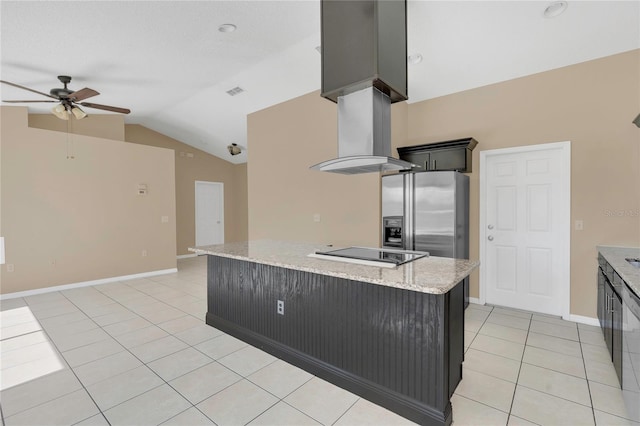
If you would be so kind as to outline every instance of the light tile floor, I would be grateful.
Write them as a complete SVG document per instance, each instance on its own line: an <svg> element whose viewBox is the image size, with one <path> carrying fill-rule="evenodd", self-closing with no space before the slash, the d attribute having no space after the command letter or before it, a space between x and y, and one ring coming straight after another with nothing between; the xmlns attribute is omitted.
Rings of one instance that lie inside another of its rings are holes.
<svg viewBox="0 0 640 426"><path fill-rule="evenodd" d="M389 425L413 424L405 419L202 323L206 310L206 258L180 259L178 273L2 301L0 401L3 425L45 425L58 424L101 425L132 425L155 424L179 425L232 424L272 425L282 424ZM451 400L455 425L528 425L533 424L588 425L640 424L640 419L628 419L600 329L551 317L497 307L470 305L466 312L464 377Z"/></svg>

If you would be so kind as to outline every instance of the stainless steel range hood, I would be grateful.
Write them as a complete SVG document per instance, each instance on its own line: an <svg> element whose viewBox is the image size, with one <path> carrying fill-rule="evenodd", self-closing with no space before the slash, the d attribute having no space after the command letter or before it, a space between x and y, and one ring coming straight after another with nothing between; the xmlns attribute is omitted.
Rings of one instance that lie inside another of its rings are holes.
<svg viewBox="0 0 640 426"><path fill-rule="evenodd" d="M355 1L333 0L321 0L322 24L322 96L338 104L338 158L314 165L310 169L345 174L352 174L411 169L414 164L391 157L391 127L390 104L407 99L406 0L361 0Z"/></svg>
<svg viewBox="0 0 640 426"><path fill-rule="evenodd" d="M355 174L410 169L413 164L391 157L390 101L389 97L374 87L369 87L338 98L338 158L326 161L310 167L315 170L346 174Z"/></svg>

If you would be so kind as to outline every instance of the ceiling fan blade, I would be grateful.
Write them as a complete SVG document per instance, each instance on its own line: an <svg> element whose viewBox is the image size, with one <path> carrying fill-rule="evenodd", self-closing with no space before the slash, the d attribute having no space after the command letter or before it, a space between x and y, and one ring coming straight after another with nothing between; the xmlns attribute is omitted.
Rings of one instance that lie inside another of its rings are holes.
<svg viewBox="0 0 640 426"><path fill-rule="evenodd" d="M57 100L2 100L2 102L9 103L53 103L60 102Z"/></svg>
<svg viewBox="0 0 640 426"><path fill-rule="evenodd" d="M68 95L66 98L75 102L81 101L88 98L99 95L100 93L92 89L88 88L83 88Z"/></svg>
<svg viewBox="0 0 640 426"><path fill-rule="evenodd" d="M54 99L58 100L58 98L49 94L48 94L32 89L13 83L2 80L0 80L0 83L6 84L14 87L29 91L38 94Z"/></svg>
<svg viewBox="0 0 640 426"><path fill-rule="evenodd" d="M125 114L129 114L131 112L129 109L117 107L98 104L83 102L79 103L79 104L86 107L98 109L103 110Z"/></svg>

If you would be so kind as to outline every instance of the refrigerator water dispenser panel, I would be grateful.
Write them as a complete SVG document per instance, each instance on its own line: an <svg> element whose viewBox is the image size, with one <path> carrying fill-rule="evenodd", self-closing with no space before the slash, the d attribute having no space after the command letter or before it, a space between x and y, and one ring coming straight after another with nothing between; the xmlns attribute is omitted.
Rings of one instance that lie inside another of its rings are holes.
<svg viewBox="0 0 640 426"><path fill-rule="evenodd" d="M383 245L389 247L403 247L402 228L403 230L403 218L399 216L394 217L383 217Z"/></svg>

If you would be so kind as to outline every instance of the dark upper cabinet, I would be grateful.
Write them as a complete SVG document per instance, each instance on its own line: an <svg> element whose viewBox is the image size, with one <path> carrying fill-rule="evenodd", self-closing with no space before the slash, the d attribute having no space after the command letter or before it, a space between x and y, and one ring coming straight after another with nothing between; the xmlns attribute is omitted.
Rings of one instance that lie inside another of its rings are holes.
<svg viewBox="0 0 640 426"><path fill-rule="evenodd" d="M470 173L472 170L472 151L478 143L474 138L464 138L455 140L426 144L398 148L399 159L413 163L420 167L417 171L458 171L464 173Z"/></svg>

